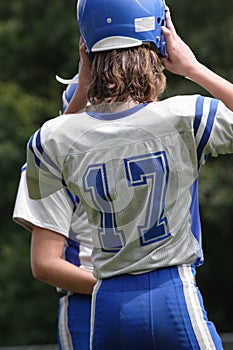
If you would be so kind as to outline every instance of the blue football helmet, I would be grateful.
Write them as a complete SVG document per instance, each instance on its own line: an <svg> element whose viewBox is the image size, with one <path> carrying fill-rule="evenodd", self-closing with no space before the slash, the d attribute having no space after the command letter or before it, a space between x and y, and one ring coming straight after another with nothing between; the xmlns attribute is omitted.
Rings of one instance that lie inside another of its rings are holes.
<svg viewBox="0 0 233 350"><path fill-rule="evenodd" d="M78 0L77 7L77 16L79 28L87 48L89 54L101 51L139 46L147 42L153 43L157 52L164 57L165 55L165 40L162 34L161 27L165 25L165 0Z"/></svg>

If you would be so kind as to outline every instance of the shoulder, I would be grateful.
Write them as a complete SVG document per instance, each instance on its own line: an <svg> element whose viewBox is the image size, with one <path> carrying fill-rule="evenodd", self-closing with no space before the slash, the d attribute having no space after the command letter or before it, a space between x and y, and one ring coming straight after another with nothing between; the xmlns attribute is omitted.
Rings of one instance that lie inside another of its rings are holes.
<svg viewBox="0 0 233 350"><path fill-rule="evenodd" d="M200 95L196 94L197 95L180 95L168 98L159 102L157 107L153 107L163 111L164 115L174 119L180 119L184 118L186 122L188 118L193 124L206 123L211 117L213 121L217 113L220 105L221 107L221 102L214 98Z"/></svg>
<svg viewBox="0 0 233 350"><path fill-rule="evenodd" d="M59 154L64 151L63 149L65 144L69 144L68 140L72 137L73 133L78 131L77 125L82 118L82 113L72 114L62 115L51 119L45 122L31 137L28 142L28 147L32 152L35 155L40 159L43 154L48 154L56 152Z"/></svg>
<svg viewBox="0 0 233 350"><path fill-rule="evenodd" d="M183 118L186 123L192 122L195 117L197 109L198 101L200 101L201 97L200 95L180 95L171 97L158 101L148 104L147 109L151 110L153 113L158 115L165 120L171 122L178 122L180 123Z"/></svg>
<svg viewBox="0 0 233 350"><path fill-rule="evenodd" d="M78 114L68 114L66 115L61 115L57 117L53 118L49 120L43 124L40 130L41 133L44 137L49 136L55 135L60 132L61 132L65 129L69 128L72 123L74 123L76 119Z"/></svg>
<svg viewBox="0 0 233 350"><path fill-rule="evenodd" d="M160 126L162 123L164 128L168 130L172 128L177 131L181 132L183 130L187 130L192 131L194 122L195 119L198 101L200 96L198 95L180 95L178 96L171 97L149 104L147 108L152 112L151 116L151 120L155 120L155 116Z"/></svg>
<svg viewBox="0 0 233 350"><path fill-rule="evenodd" d="M161 105L166 107L173 115L177 115L181 117L184 116L191 116L195 115L196 106L201 96L199 95L178 95L176 96L170 97L166 99L161 101Z"/></svg>

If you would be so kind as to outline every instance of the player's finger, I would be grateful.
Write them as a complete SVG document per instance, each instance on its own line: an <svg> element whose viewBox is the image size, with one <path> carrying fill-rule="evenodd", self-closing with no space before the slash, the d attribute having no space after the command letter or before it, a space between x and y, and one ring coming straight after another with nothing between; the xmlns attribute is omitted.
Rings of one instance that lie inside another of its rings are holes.
<svg viewBox="0 0 233 350"><path fill-rule="evenodd" d="M173 47L174 41L174 36L171 31L171 30L166 27L162 27L161 30L162 28L162 32L165 38L167 49L171 49L169 48Z"/></svg>
<svg viewBox="0 0 233 350"><path fill-rule="evenodd" d="M80 36L79 43L79 49L80 51L84 51L86 48L84 41L82 37L83 36Z"/></svg>
<svg viewBox="0 0 233 350"><path fill-rule="evenodd" d="M85 44L84 45L84 41L82 37L83 36L80 36L79 41L79 49L82 49Z"/></svg>
<svg viewBox="0 0 233 350"><path fill-rule="evenodd" d="M166 7L166 27L170 30L172 34L176 34L176 31L171 19L171 15L170 11L168 7Z"/></svg>

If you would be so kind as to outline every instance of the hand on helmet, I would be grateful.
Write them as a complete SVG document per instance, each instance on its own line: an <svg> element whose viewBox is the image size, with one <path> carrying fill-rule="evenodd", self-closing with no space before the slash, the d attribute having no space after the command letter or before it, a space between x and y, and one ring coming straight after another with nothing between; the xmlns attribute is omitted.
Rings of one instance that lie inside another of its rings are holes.
<svg viewBox="0 0 233 350"><path fill-rule="evenodd" d="M72 98L66 109L64 113L65 114L75 113L85 108L87 104L87 90L90 82L91 66L91 61L87 52L86 51L86 47L82 37L80 37L79 46L79 62L78 83L76 89L73 94Z"/></svg>
<svg viewBox="0 0 233 350"><path fill-rule="evenodd" d="M79 67L79 82L80 84L84 84L85 86L89 84L90 79L91 65L91 61L89 56L86 50L86 46L82 37L80 35L79 46L79 52L80 56Z"/></svg>
<svg viewBox="0 0 233 350"><path fill-rule="evenodd" d="M176 74L188 77L190 71L197 63L196 57L191 50L187 45L179 36L176 32L175 28L172 22L169 9L167 9L166 14L166 27L162 27L162 31L164 36L166 40L166 48L167 58L161 58L161 61L164 67L169 71Z"/></svg>

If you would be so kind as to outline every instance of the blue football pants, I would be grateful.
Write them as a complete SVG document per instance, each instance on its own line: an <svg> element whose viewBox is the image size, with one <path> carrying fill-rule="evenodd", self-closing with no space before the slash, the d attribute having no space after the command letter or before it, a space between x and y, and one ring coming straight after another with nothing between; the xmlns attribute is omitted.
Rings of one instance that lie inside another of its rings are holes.
<svg viewBox="0 0 233 350"><path fill-rule="evenodd" d="M67 294L59 299L58 320L58 344L60 350L90 350L90 325L91 303L91 296L78 294Z"/></svg>
<svg viewBox="0 0 233 350"><path fill-rule="evenodd" d="M92 298L91 341L91 350L195 350L202 350L223 349L221 340L212 322L208 321L207 315L203 305L202 297L195 283L195 269L187 264L177 267L163 268L155 271L138 275L122 275L98 281L95 287Z"/></svg>

